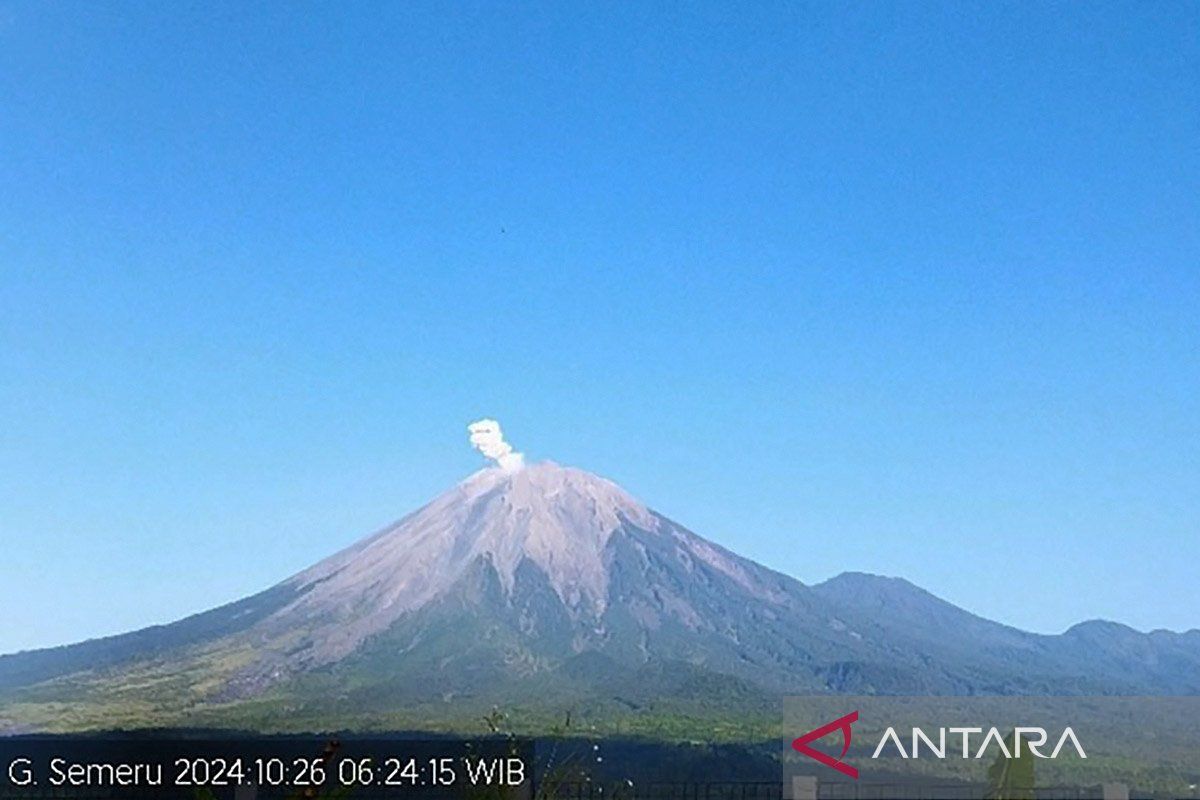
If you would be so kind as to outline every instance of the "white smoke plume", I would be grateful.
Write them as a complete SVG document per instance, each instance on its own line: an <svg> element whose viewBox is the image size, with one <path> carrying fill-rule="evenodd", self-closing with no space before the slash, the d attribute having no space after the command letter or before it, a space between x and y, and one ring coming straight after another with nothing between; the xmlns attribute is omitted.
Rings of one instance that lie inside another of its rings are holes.
<svg viewBox="0 0 1200 800"><path fill-rule="evenodd" d="M493 460L502 468L508 471L516 471L522 467L524 457L522 453L514 452L513 447L504 440L500 425L497 421L490 419L482 419L472 423L468 427L471 445L486 457Z"/></svg>

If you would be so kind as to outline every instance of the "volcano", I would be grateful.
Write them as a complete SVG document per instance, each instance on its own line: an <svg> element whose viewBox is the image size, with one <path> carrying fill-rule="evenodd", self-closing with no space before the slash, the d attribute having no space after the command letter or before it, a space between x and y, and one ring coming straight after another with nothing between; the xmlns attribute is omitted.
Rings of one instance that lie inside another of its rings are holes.
<svg viewBox="0 0 1200 800"><path fill-rule="evenodd" d="M524 465L482 469L415 512L262 593L175 623L79 644L0 657L0 724L13 731L145 725L279 727L285 723L316 726L424 726L446 724L494 706L550 715L573 708L607 720L648 713L732 718L774 713L784 693L929 694L1200 694L1200 631L1140 633L1111 622L1087 622L1055 637L1028 633L971 615L900 579L849 573L812 587L729 552L649 508L612 482L585 471L546 462Z"/></svg>

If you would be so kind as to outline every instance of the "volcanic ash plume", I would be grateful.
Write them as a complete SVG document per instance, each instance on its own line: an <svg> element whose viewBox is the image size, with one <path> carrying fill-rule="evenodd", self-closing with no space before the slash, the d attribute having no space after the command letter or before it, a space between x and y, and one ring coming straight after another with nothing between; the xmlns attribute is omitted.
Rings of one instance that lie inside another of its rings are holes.
<svg viewBox="0 0 1200 800"><path fill-rule="evenodd" d="M508 471L515 471L521 468L523 464L523 454L514 451L511 445L504 440L500 425L497 421L490 419L483 419L469 424L468 429L472 446L488 458L493 460L502 468Z"/></svg>

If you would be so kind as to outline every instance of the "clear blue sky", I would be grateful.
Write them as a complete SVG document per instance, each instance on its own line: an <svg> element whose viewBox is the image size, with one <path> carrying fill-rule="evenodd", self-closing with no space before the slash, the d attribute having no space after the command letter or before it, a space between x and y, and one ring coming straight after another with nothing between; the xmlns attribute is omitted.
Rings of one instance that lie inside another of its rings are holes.
<svg viewBox="0 0 1200 800"><path fill-rule="evenodd" d="M0 608L0 653L161 623L261 589L412 509L480 465L463 427L481 414L498 417L521 450L603 473L697 532L809 583L851 568L903 576L970 610L1048 633L1099 616L1147 629L1200 627L1200 13L1197 3L528 4L0 2Z"/></svg>

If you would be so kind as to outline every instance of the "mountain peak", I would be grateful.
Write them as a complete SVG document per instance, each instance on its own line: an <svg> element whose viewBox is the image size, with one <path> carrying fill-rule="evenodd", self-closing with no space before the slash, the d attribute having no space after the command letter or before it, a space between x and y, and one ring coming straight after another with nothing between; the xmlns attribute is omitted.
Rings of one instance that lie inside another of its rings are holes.
<svg viewBox="0 0 1200 800"><path fill-rule="evenodd" d="M481 543L483 551L498 546L501 555L508 550L505 544L520 545L527 555L536 555L538 547L567 551L585 547L602 548L611 533L627 522L648 530L655 528L655 514L614 482L578 468L563 466L550 460L525 465L515 470L497 466L483 469L417 513L433 512L443 506L463 502L457 489L464 489L474 505L474 521L485 524L492 535Z"/></svg>
<svg viewBox="0 0 1200 800"><path fill-rule="evenodd" d="M503 491L510 501L518 503L525 507L540 506L562 502L570 498L584 498L606 508L619 508L636 515L645 515L645 507L612 481L581 469L561 465L550 460L523 464L520 468L514 469L491 465L475 473L459 486L486 487L487 491Z"/></svg>
<svg viewBox="0 0 1200 800"><path fill-rule="evenodd" d="M657 516L614 483L589 472L547 461L513 466L501 464L481 469L419 510L288 580L298 598L267 622L281 629L296 627L301 620L309 629L317 619L321 628L319 660L337 659L354 648L365 638L386 629L401 616L446 593L482 559L495 569L504 590L511 592L519 566L527 561L542 571L565 605L583 615L595 616L602 612L607 600L608 575L604 549L613 533L627 525L651 532L658 528Z"/></svg>
<svg viewBox="0 0 1200 800"><path fill-rule="evenodd" d="M871 599L879 602L888 601L918 601L927 599L941 602L935 597L906 579L856 571L846 571L815 585L812 588L828 596L848 599L852 598L859 602Z"/></svg>

